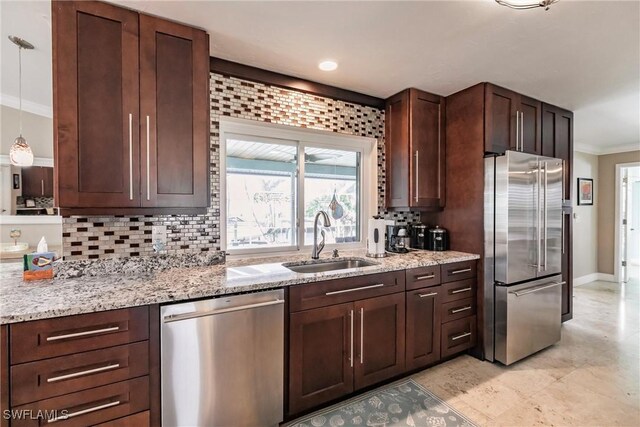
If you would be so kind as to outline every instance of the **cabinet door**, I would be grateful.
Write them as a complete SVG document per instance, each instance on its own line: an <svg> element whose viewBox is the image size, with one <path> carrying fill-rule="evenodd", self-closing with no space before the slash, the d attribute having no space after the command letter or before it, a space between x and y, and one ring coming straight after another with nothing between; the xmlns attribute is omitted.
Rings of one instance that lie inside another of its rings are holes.
<svg viewBox="0 0 640 427"><path fill-rule="evenodd" d="M54 184L53 177L54 171L53 167L42 167L43 186L42 184L43 190L43 197L53 197L54 189Z"/></svg>
<svg viewBox="0 0 640 427"><path fill-rule="evenodd" d="M140 72L141 134L142 207L207 207L209 200L209 103L208 99L209 65L208 36L203 31L146 15L140 15Z"/></svg>
<svg viewBox="0 0 640 427"><path fill-rule="evenodd" d="M563 208L562 249L561 267L562 271L562 281L565 282L562 286L562 321L570 320L572 316L573 300L572 302L573 292L573 288L572 257L572 215L571 208Z"/></svg>
<svg viewBox="0 0 640 427"><path fill-rule="evenodd" d="M516 150L516 114L519 101L519 95L509 90L490 84L486 84L485 89L485 152L490 153L503 154L507 149Z"/></svg>
<svg viewBox="0 0 640 427"><path fill-rule="evenodd" d="M406 369L411 370L419 368L440 360L440 343L441 305L440 298L441 286L436 286L407 292L406 297Z"/></svg>
<svg viewBox="0 0 640 427"><path fill-rule="evenodd" d="M408 208L410 195L409 191L410 169L409 120L409 89L388 98L386 105L385 120L385 147L386 181L385 203L387 208L402 207Z"/></svg>
<svg viewBox="0 0 640 427"><path fill-rule="evenodd" d="M289 361L289 414L295 414L353 392L354 316L353 303L345 303L290 314Z"/></svg>
<svg viewBox="0 0 640 427"><path fill-rule="evenodd" d="M542 153L541 140L541 121L542 103L534 99L524 96L520 96L520 103L518 111L520 115L520 122L521 130L519 128L521 141L521 150L528 153L540 155Z"/></svg>
<svg viewBox="0 0 640 427"><path fill-rule="evenodd" d="M354 382L356 390L398 375L404 371L405 343L405 293L400 293L367 299L355 302L356 324L355 338L357 351L355 359Z"/></svg>
<svg viewBox="0 0 640 427"><path fill-rule="evenodd" d="M565 201L565 205L571 206L572 192L573 188L572 181L573 136L573 112L566 110L547 104L543 104L542 121L542 155L550 157L558 158L563 160L563 198Z"/></svg>
<svg viewBox="0 0 640 427"><path fill-rule="evenodd" d="M414 89L410 89L410 150L412 161L409 168L410 172L410 207L427 208L440 208L445 206L445 151L444 128L445 101L442 97Z"/></svg>
<svg viewBox="0 0 640 427"><path fill-rule="evenodd" d="M138 121L139 117L138 16L136 12L100 2L60 1L53 3L53 24L54 104L55 160L57 177L59 207L139 207L139 162Z"/></svg>
<svg viewBox="0 0 640 427"><path fill-rule="evenodd" d="M21 168L22 188L22 197L40 197L44 195L43 167L34 166Z"/></svg>

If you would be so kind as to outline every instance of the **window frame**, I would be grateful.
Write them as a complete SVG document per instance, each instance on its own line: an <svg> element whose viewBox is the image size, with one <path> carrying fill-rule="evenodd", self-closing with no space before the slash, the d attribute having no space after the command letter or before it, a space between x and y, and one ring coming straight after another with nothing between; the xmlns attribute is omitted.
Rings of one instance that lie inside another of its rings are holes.
<svg viewBox="0 0 640 427"><path fill-rule="evenodd" d="M296 143L298 152L298 159L304 159L304 151L307 146L344 150L360 151L360 207L359 230L360 242L326 244L325 250L340 249L360 249L366 247L366 219L377 214L377 193L378 179L377 156L377 139L312 129L226 117L221 117L219 121L220 209L220 239L221 249L231 257L272 256L311 253L312 245L304 245L304 216L300 214L304 211L304 173L305 161L297 161L296 183L297 199L295 216L296 224L296 241L294 246L259 248L229 249L227 245L227 215L226 208L227 192L226 155L227 137L235 135L254 136L257 142L274 142L286 144Z"/></svg>

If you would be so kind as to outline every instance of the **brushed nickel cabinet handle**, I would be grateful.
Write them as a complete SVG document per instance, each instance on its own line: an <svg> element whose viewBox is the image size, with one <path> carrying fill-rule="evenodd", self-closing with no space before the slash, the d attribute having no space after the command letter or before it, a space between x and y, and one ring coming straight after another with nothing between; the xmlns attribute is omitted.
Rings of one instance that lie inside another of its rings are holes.
<svg viewBox="0 0 640 427"><path fill-rule="evenodd" d="M449 313L454 314L461 312L469 310L471 310L472 306L470 305L468 306L457 309L453 309L449 311L451 312Z"/></svg>
<svg viewBox="0 0 640 427"><path fill-rule="evenodd" d="M150 118L148 114L146 117L146 194L147 192L146 199L150 201Z"/></svg>
<svg viewBox="0 0 640 427"><path fill-rule="evenodd" d="M459 274L469 272L473 269L470 268L466 268L458 270L451 271L448 273L452 275Z"/></svg>
<svg viewBox="0 0 640 427"><path fill-rule="evenodd" d="M115 327L101 328L103 329L92 330L80 332L61 335L51 336L47 337L46 340L47 342L54 341L87 336L109 332L114 332L120 330L120 326L113 326Z"/></svg>
<svg viewBox="0 0 640 427"><path fill-rule="evenodd" d="M52 377L47 379L47 383L51 383L55 382L74 378L87 375L103 372L119 368L120 364L116 363L97 368L80 371L69 374Z"/></svg>
<svg viewBox="0 0 640 427"><path fill-rule="evenodd" d="M104 404L73 412L68 413L65 415L57 416L53 418L47 420L48 423L51 423L71 418L93 412L112 407L117 406L122 402L119 401L115 401L108 403Z"/></svg>
<svg viewBox="0 0 640 427"><path fill-rule="evenodd" d="M370 289L382 287L385 285L383 284L374 284L376 285L372 285L354 288L341 290L337 291L326 292L325 295L328 296L345 293L353 292L357 291Z"/></svg>
<svg viewBox="0 0 640 427"><path fill-rule="evenodd" d="M417 276L413 279L417 281L422 280L433 279L435 276L435 274L428 274L430 275Z"/></svg>
<svg viewBox="0 0 640 427"><path fill-rule="evenodd" d="M471 332L465 332L465 333L452 337L451 338L452 341L458 340L469 336L471 335Z"/></svg>
<svg viewBox="0 0 640 427"><path fill-rule="evenodd" d="M437 292L430 292L432 293L424 294L418 294L418 297L421 298L425 298L435 296L437 296Z"/></svg>
<svg viewBox="0 0 640 427"><path fill-rule="evenodd" d="M360 309L360 359L360 363L363 364L363 356L364 350L363 346L364 342L364 309L362 306Z"/></svg>
<svg viewBox="0 0 640 427"><path fill-rule="evenodd" d="M519 146L519 113L520 112L516 111L516 120L515 137L516 147L516 151L520 151Z"/></svg>
<svg viewBox="0 0 640 427"><path fill-rule="evenodd" d="M473 289L470 287L465 288L458 289L451 291L451 294L457 294L459 293L471 291Z"/></svg>
<svg viewBox="0 0 640 427"><path fill-rule="evenodd" d="M419 199L419 152L417 149L415 152L415 202L417 203Z"/></svg>
<svg viewBox="0 0 640 427"><path fill-rule="evenodd" d="M350 363L350 367L353 367L354 363L354 311L350 309L350 359L349 357Z"/></svg>
<svg viewBox="0 0 640 427"><path fill-rule="evenodd" d="M132 135L133 129L133 121L132 112L129 115L129 173L130 177L129 184L129 199L133 201L133 133Z"/></svg>
<svg viewBox="0 0 640 427"><path fill-rule="evenodd" d="M41 195L44 196L44 180L41 180Z"/></svg>

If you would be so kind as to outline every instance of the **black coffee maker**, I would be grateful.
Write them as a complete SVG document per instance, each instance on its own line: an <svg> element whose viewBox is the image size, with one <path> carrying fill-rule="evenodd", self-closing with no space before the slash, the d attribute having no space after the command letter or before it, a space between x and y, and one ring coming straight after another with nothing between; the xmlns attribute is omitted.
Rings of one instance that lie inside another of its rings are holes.
<svg viewBox="0 0 640 427"><path fill-rule="evenodd" d="M409 231L407 226L399 225L388 225L387 228L386 239L386 249L388 252L399 253L405 253L409 252L410 242L410 238Z"/></svg>

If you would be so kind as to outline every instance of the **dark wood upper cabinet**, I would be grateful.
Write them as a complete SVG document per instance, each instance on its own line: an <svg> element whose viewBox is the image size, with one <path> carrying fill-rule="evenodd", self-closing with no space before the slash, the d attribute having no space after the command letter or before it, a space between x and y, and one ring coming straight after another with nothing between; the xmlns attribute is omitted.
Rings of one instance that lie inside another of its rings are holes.
<svg viewBox="0 0 640 427"><path fill-rule="evenodd" d="M488 83L485 86L485 153L503 154L507 150L526 152L532 154L541 154L541 121L542 103L534 99L495 85Z"/></svg>
<svg viewBox="0 0 640 427"><path fill-rule="evenodd" d="M443 208L445 204L445 101L443 97L412 88L399 93L389 98L386 103L385 126L386 186L386 208L412 208L430 210Z"/></svg>
<svg viewBox="0 0 640 427"><path fill-rule="evenodd" d="M542 107L542 155L562 159L564 175L563 180L564 184L563 197L566 206L571 206L572 193L573 187L572 171L573 149L573 112L545 103Z"/></svg>
<svg viewBox="0 0 640 427"><path fill-rule="evenodd" d="M31 166L33 167L22 168L21 172L22 182L22 197L53 197L53 167L47 167Z"/></svg>
<svg viewBox="0 0 640 427"><path fill-rule="evenodd" d="M140 102L142 123L141 128L143 160L142 164L142 207L162 207L207 206L209 197L208 171L209 167L209 109L208 36L203 31L146 15L140 15L140 81L141 87Z"/></svg>
<svg viewBox="0 0 640 427"><path fill-rule="evenodd" d="M354 314L353 303L345 303L290 314L289 341L289 413L296 414L304 410L351 393L354 389L353 380L353 338L351 334L353 330Z"/></svg>
<svg viewBox="0 0 640 427"><path fill-rule="evenodd" d="M405 296L403 292L389 295L361 300L354 303L357 322L355 337L357 351L354 372L354 385L357 390L401 374L404 370L405 342Z"/></svg>
<svg viewBox="0 0 640 427"><path fill-rule="evenodd" d="M53 6L54 126L55 160L57 179L57 202L60 207L139 207L139 158L138 123L139 115L138 16L136 12L99 2L54 1Z"/></svg>
<svg viewBox="0 0 640 427"><path fill-rule="evenodd" d="M123 213L122 208L203 208L208 205L209 173L208 37L205 32L104 3L91 1L53 1L54 123L54 134L57 182L57 204L64 209L94 209L93 213Z"/></svg>

